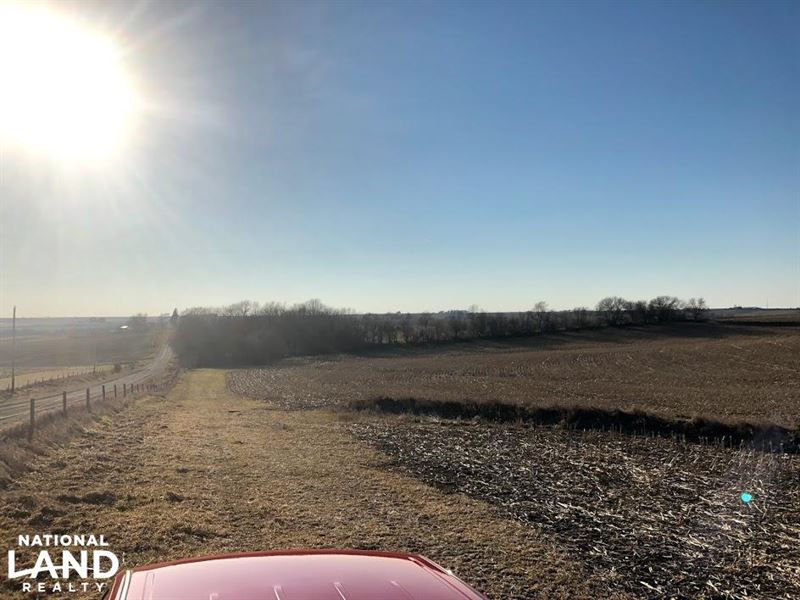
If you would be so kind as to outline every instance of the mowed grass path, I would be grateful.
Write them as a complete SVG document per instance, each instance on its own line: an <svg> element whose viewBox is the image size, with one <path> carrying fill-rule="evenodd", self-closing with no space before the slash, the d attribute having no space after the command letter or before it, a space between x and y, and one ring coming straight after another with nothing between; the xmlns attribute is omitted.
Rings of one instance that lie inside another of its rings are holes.
<svg viewBox="0 0 800 600"><path fill-rule="evenodd" d="M387 458L349 437L340 419L332 413L270 410L263 402L235 396L226 389L224 370L189 371L166 397L144 398L117 415L104 417L64 447L52 449L7 490L0 492L2 545L13 549L19 533L58 532L105 534L115 552L130 566L200 554L307 547L348 547L419 552L448 567L493 598L604 598L602 584L534 528L504 518L489 505L458 494L444 494L411 478L381 469ZM0 596L14 596L6 580Z"/></svg>

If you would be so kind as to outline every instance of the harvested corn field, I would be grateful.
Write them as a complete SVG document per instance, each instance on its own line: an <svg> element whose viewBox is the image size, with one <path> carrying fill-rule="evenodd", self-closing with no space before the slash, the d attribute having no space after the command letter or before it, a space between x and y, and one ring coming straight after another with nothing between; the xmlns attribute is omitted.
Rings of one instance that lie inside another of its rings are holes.
<svg viewBox="0 0 800 600"><path fill-rule="evenodd" d="M559 334L507 342L472 342L436 348L410 348L356 356L349 355L283 360L270 367L232 371L228 378L232 390L286 408L311 408L349 404L355 400L371 400L378 397L413 398L430 401L463 401L517 403L535 407L570 406L606 410L643 411L671 419L688 419L699 416L730 422L750 421L796 428L800 422L800 328L754 328L682 323L674 326Z"/></svg>
<svg viewBox="0 0 800 600"><path fill-rule="evenodd" d="M800 394L800 331L795 329L688 326L556 335L516 342L484 342L374 354L285 360L266 368L230 371L228 387L283 411L334 407L346 416L349 407L398 407L401 412L419 411L439 417L387 416L384 411L352 414L347 429L357 439L384 453L386 468L414 477L458 498L462 494L493 504L509 518L551 537L603 583L603 595L622 594L646 598L793 598L800 594L800 468L799 455L784 453L780 444L761 444L762 453L730 437L743 422L782 424L790 436L796 433ZM573 416L595 412L620 421L589 432L567 425L543 427L508 419L470 420L441 417L488 416L476 408L510 406L532 410L544 407L579 407ZM665 423L728 423L730 427L717 443L685 442L686 436L660 436L636 428L621 436L622 411L640 411L656 416Z"/></svg>
<svg viewBox="0 0 800 600"><path fill-rule="evenodd" d="M391 467L451 493L463 493L501 507L510 517L549 533L607 583L609 593L624 591L639 597L744 598L796 598L800 596L800 468L797 455L761 453L674 442L670 440L479 423L418 421L395 418L377 422L352 424L349 431L388 455Z"/></svg>

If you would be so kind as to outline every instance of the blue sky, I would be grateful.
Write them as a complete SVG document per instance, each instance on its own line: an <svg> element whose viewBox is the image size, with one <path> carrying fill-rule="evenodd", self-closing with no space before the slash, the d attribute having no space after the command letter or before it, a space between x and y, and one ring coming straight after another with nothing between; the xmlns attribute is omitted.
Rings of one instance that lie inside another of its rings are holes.
<svg viewBox="0 0 800 600"><path fill-rule="evenodd" d="M800 4L788 2L591 2L105 3L70 5L66 16L117 35L127 49L126 65L148 101L121 161L112 168L76 169L4 146L0 184L0 309L4 315L16 303L24 316L156 314L193 305L218 305L244 298L293 302L317 297L329 304L373 312L438 310L477 304L488 310L523 310L544 299L554 307L592 306L606 294L645 299L660 294L705 297L711 305L800 306Z"/></svg>

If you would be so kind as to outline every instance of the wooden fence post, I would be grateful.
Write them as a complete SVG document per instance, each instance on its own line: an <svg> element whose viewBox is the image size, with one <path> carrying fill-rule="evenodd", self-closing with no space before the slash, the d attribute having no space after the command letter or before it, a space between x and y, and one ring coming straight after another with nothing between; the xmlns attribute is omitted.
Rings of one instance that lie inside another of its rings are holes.
<svg viewBox="0 0 800 600"><path fill-rule="evenodd" d="M104 402L106 398L106 394L105 385L103 385L101 386L102 392L102 399Z"/></svg>
<svg viewBox="0 0 800 600"><path fill-rule="evenodd" d="M86 408L88 412L91 412L90 399L90 388L86 388Z"/></svg>
<svg viewBox="0 0 800 600"><path fill-rule="evenodd" d="M35 425L35 399L30 397L30 420L29 427L28 438L30 441L33 437Z"/></svg>
<svg viewBox="0 0 800 600"><path fill-rule="evenodd" d="M63 390L62 395L62 411L65 416L67 412L67 392Z"/></svg>
<svg viewBox="0 0 800 600"><path fill-rule="evenodd" d="M114 397L117 398L117 384L114 384Z"/></svg>

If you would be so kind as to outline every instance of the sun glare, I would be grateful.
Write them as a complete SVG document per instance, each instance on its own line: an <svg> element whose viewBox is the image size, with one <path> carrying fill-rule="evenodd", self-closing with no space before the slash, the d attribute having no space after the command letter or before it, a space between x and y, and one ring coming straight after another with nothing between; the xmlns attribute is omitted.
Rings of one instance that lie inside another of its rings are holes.
<svg viewBox="0 0 800 600"><path fill-rule="evenodd" d="M87 31L51 11L0 3L0 137L63 159L92 161L109 158L119 147L129 127L134 105L134 97L130 83L121 65L119 51L110 40L96 33Z"/></svg>

